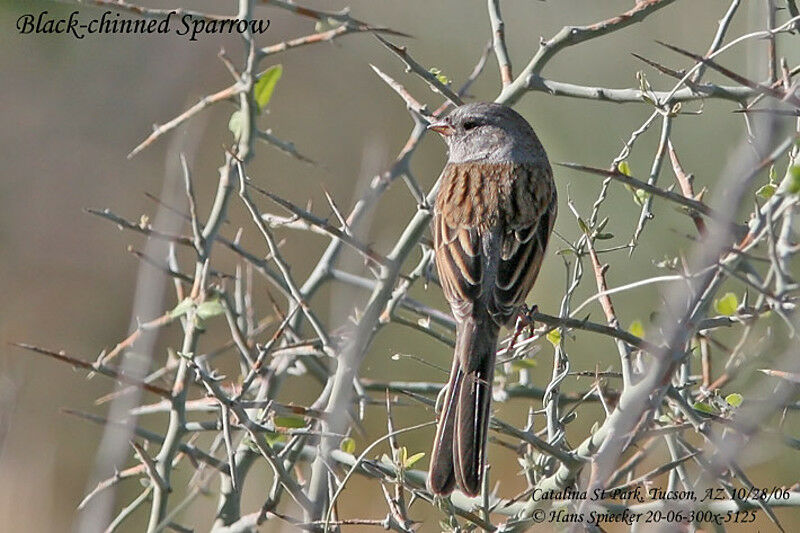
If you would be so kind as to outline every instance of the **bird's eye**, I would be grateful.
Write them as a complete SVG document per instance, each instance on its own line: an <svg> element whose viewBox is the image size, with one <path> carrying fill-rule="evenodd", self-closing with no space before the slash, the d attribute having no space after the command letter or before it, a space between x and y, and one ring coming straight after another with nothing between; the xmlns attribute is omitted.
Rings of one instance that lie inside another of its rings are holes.
<svg viewBox="0 0 800 533"><path fill-rule="evenodd" d="M471 120L464 123L463 128L466 130L470 130L478 126L478 122Z"/></svg>

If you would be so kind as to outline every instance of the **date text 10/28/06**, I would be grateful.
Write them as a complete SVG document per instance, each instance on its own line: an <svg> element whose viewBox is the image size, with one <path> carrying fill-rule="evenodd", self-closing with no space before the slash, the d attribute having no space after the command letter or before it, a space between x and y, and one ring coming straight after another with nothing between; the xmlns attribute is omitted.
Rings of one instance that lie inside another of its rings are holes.
<svg viewBox="0 0 800 533"><path fill-rule="evenodd" d="M48 11L43 11L36 15L30 13L21 15L17 20L16 27L20 34L63 34L82 40L87 34L165 34L173 32L180 36L188 36L190 41L197 41L198 36L210 35L233 34L239 35L249 32L256 34L263 34L270 28L270 19L255 19L249 20L233 18L209 19L184 13L179 19L175 10L167 13L161 19L129 18L107 11L99 17L86 19L82 18L79 11L74 11L66 18L48 16Z"/></svg>
<svg viewBox="0 0 800 533"><path fill-rule="evenodd" d="M558 491L550 490L535 489L532 495L532 500L587 500L591 501L608 500L624 500L642 503L649 500L668 500L704 503L702 502L733 499L740 500L754 500L765 501L787 499L790 495L788 489L782 487L762 488L755 487L749 488L721 489L709 488L699 494L693 490L664 490L656 487L647 489L638 486L636 487L609 489L595 489L591 491L580 490L567 488Z"/></svg>

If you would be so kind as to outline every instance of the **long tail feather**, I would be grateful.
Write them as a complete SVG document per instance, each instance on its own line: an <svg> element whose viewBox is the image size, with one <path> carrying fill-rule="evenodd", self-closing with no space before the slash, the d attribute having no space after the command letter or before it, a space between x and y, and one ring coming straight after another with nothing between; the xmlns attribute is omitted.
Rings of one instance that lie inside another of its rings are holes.
<svg viewBox="0 0 800 533"><path fill-rule="evenodd" d="M460 396L458 405L456 426L454 464L457 483L463 492L473 496L478 494L481 489L485 459L485 454L488 432L488 425L490 414L491 384L493 376L493 359L486 357L484 367L464 376L459 392Z"/></svg>
<svg viewBox="0 0 800 533"><path fill-rule="evenodd" d="M456 402L462 374L458 360L454 358L449 380L446 391L442 410L438 421L436 434L431 455L431 459L428 480L428 489L435 494L445 495L451 493L455 484L453 455L454 429L456 410Z"/></svg>
<svg viewBox="0 0 800 533"><path fill-rule="evenodd" d="M431 491L438 494L449 494L456 484L464 493L475 496L481 491L490 412L491 394L498 329L491 320L476 320L471 317L459 325L453 365L433 448L428 484Z"/></svg>

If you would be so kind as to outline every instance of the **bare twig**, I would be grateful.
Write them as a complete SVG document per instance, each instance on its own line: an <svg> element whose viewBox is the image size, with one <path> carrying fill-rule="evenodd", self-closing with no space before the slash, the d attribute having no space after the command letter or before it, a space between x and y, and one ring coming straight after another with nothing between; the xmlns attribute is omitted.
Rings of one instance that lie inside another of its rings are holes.
<svg viewBox="0 0 800 533"><path fill-rule="evenodd" d="M497 58L501 76L501 81L504 88L512 82L512 69L505 41L505 26L500 11L500 4L499 0L488 0L488 8L490 21L492 29L492 35L495 54Z"/></svg>
<svg viewBox="0 0 800 533"><path fill-rule="evenodd" d="M101 374L120 382L138 387L163 397L170 398L170 391L150 384L133 377L129 376L121 371L107 366L101 362L91 363L68 355L62 352L56 352L25 343L12 343L12 345L37 353L44 355L82 369Z"/></svg>
<svg viewBox="0 0 800 533"><path fill-rule="evenodd" d="M432 89L441 94L457 106L462 105L462 99L455 93L434 74L417 63L408 53L405 47L399 47L386 40L379 35L375 34L376 38L403 61L409 71L412 71L418 75L430 85Z"/></svg>

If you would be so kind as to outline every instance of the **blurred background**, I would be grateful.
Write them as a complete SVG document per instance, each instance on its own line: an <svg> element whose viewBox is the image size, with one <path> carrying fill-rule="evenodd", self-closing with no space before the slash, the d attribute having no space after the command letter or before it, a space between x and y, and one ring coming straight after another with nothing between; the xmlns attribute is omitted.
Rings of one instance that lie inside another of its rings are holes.
<svg viewBox="0 0 800 533"><path fill-rule="evenodd" d="M19 15L46 10L59 17L79 8L82 17L101 16L102 9L50 2L1 0L0 5L0 278L3 287L0 317L0 529L8 531L64 531L77 520L76 507L92 484L92 467L103 429L61 413L62 406L104 414L94 399L113 390L113 383L9 346L10 342L28 342L90 360L127 336L133 319L150 320L177 303L168 290L157 315L132 317L138 275L161 276L125 249L145 247L144 239L84 212L85 208L107 208L132 221L155 216L159 206L145 196L174 190L179 181L176 150L188 152L201 214L207 215L223 159L222 145L232 143L227 121L234 108L226 103L212 107L130 160L125 156L150 133L153 124L167 121L204 96L233 82L217 55L223 47L235 63L242 64L241 42L234 37L204 36L193 42L176 35L101 35L78 40L64 35L20 35L14 28ZM261 123L319 165L307 165L262 144L248 170L255 183L302 206L310 200L319 215L328 215L323 186L346 213L372 177L388 168L413 126L403 102L369 69L370 62L405 85L417 98L435 108L441 101L369 34L356 34L270 57L284 72ZM674 83L629 55L632 51L678 69L690 64L653 42L657 38L696 52L705 52L729 1L711 0L676 3L627 29L562 52L544 70L547 78L585 85L636 87L636 71L644 70L655 89L670 89ZM311 7L336 10L350 6L353 17L414 35L390 40L406 45L418 63L439 69L458 86L471 71L491 34L484 2L438 1L305 1ZM529 93L516 107L533 125L553 161L570 161L605 168L652 110L647 104L618 105ZM744 123L730 102L709 101L685 106L703 113L676 120L672 138L685 169L696 176L696 188L713 187L744 134ZM631 0L568 0L541 2L506 0L502 5L511 59L517 74L535 52L541 36L551 37L564 25L593 23L631 8ZM610 287L659 273L652 262L690 249L691 220L656 200L655 217L635 254L607 254ZM362 376L380 379L445 381L445 376L409 358L391 359L398 352L418 355L447 368L451 354L444 346L392 324L378 335L362 368ZM385 253L416 209L407 188L398 180L387 193L367 225L368 241ZM742 460L757 487L796 483L796 456L764 438ZM562 203L557 232L571 240L579 231L564 204L569 196L581 212L588 213L600 187L596 177L555 169ZM313 234L277 229L294 275L301 280L312 269L328 240ZM573 370L612 369L618 355L612 342L583 333L567 345ZM640 211L625 188L613 185L601 216L613 215L606 230L616 236L608 246L628 243ZM556 239L531 300L545 313L556 314L566 278ZM374 483L355 478L342 497L341 516L384 517L385 504ZM367 294L334 284L317 295L313 303L329 325L341 325ZM283 10L259 6L257 16L271 19L270 29L258 42L265 45L314 32L314 23ZM623 327L638 318L645 323L662 302L656 285L614 296ZM411 166L423 188L433 183L446 158L443 142L426 135ZM493 476L505 497L525 487L514 455L496 446L492 448ZM724 55L723 65L763 80L764 43L751 41ZM266 249L238 201L222 234L230 238L243 226L242 245L262 256ZM729 32L730 37L763 28L765 1L748 0L742 4ZM635 177L647 176L657 141L658 127L643 135L629 160ZM320 393L314 381L301 376L285 383L280 399L307 405ZM180 520L201 532L214 516L216 499L203 495ZM499 78L494 57L470 92L475 99L492 100L498 94ZM262 465L248 479L244 513L260 507L268 470ZM522 426L530 402L516 400L495 405L503 419ZM568 430L572 445L581 441L600 413L590 406ZM399 427L431 420L431 412L416 405L395 410ZM370 440L357 439L358 451L385 432L385 417L377 407L365 421ZM234 15L235 2L195 1L184 6L201 11ZM432 430L413 432L400 441L412 452L428 451ZM177 324L159 334L155 358L183 337ZM538 386L548 382L553 348L545 342L541 347ZM136 479L121 484L115 504L119 510L142 489ZM792 66L800 61L796 36L779 39L779 49ZM412 295L445 310L439 290L416 287ZM800 527L800 512L777 510L788 530ZM211 350L226 331L212 328L201 344ZM217 268L234 269L235 260L218 247ZM140 510L122 529L141 530L147 514ZM574 300L579 302L596 291L589 275ZM431 520L435 515L421 506L412 510L412 518ZM151 416L141 424L156 431L165 419ZM778 326L772 333L778 351L786 331ZM589 384L572 378L565 390L585 389ZM660 183L672 183L673 175L665 162ZM269 522L263 531L291 530L290 526ZM360 272L360 261L350 256L342 264ZM268 312L268 300L256 291L258 309ZM263 210L285 214L257 197ZM790 415L785 430L798 432L798 425ZM176 485L192 474L185 464ZM148 2L149 7L178 7L166 2ZM599 306L593 303L592 318L603 319ZM436 520L426 523L421 531L436 530ZM740 380L727 393L747 386ZM774 527L759 514L759 525ZM184 197L173 194L182 210Z"/></svg>

